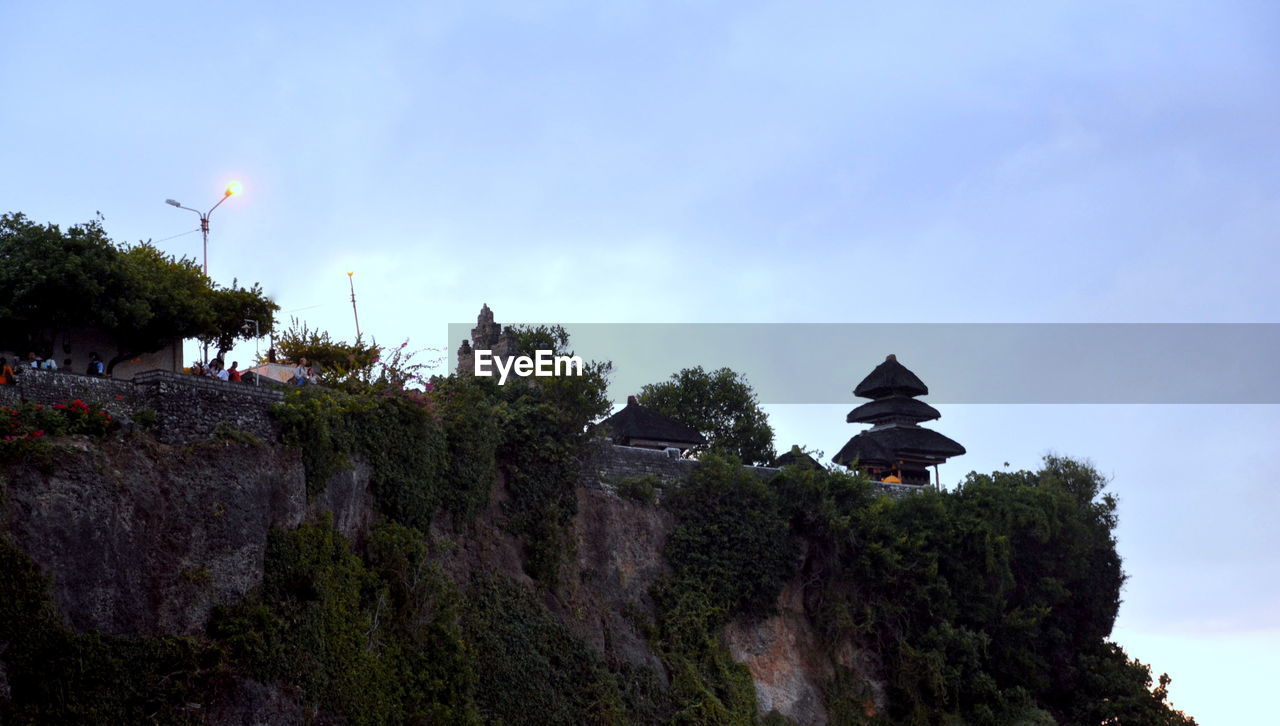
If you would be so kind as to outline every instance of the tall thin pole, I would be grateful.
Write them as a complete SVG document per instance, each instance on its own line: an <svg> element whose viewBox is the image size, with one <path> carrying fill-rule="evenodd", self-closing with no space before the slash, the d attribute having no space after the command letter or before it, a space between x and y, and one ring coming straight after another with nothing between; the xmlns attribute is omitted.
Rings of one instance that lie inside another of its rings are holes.
<svg viewBox="0 0 1280 726"><path fill-rule="evenodd" d="M208 211L202 212L200 210L184 206L176 200L166 199L166 203L176 208L194 212L199 216L201 224L203 262L202 266L204 278L209 279L208 260L208 250L209 218L213 211L227 199L236 194L240 193L240 183L234 181L229 183L222 196ZM204 362L208 363L208 344L203 345L203 356Z"/></svg>
<svg viewBox="0 0 1280 726"><path fill-rule="evenodd" d="M356 297L354 291L353 272L347 272L351 293L351 300L357 335L357 341L361 340L361 335L358 316L358 312L356 304Z"/></svg>
<svg viewBox="0 0 1280 726"><path fill-rule="evenodd" d="M205 277L208 278L208 260L207 247L209 232L209 218L207 213L200 213L202 237L203 239L203 272Z"/></svg>

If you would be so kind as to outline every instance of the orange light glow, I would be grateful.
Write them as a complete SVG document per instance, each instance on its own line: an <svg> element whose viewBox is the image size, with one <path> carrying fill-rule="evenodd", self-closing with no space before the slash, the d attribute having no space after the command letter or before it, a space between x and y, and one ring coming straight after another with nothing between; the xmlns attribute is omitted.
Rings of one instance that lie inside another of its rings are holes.
<svg viewBox="0 0 1280 726"><path fill-rule="evenodd" d="M242 184L238 181L232 181L227 184L225 195L228 196L236 196L242 194Z"/></svg>

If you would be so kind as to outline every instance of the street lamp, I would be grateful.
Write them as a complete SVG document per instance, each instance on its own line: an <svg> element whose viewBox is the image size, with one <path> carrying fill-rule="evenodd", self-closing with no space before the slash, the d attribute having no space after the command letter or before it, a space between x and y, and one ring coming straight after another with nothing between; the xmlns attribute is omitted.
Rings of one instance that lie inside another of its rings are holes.
<svg viewBox="0 0 1280 726"><path fill-rule="evenodd" d="M361 338L358 316L358 312L356 306L356 297L354 291L353 277L354 273L349 271L347 274L351 291L351 299L357 335L357 344Z"/></svg>
<svg viewBox="0 0 1280 726"><path fill-rule="evenodd" d="M209 217L216 208L229 197L239 195L243 189L239 181L232 181L227 186L222 197L206 212L200 212L199 210L187 207L172 199L165 199L166 203L174 207L194 212L200 217L203 242L203 274L208 277L207 247L209 228Z"/></svg>

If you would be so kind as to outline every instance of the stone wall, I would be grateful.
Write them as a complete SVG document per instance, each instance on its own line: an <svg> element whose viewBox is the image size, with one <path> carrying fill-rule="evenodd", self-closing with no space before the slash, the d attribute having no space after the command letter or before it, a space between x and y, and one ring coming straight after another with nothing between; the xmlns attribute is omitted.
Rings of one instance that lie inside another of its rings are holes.
<svg viewBox="0 0 1280 726"><path fill-rule="evenodd" d="M588 486L612 488L626 478L653 475L665 483L684 482L698 465L696 459L674 458L664 451L624 446L602 442L596 445L584 468L584 483ZM927 488L911 485L876 482L875 487L882 493L895 498L907 496ZM782 471L776 467L746 467L762 479L770 478Z"/></svg>
<svg viewBox="0 0 1280 726"><path fill-rule="evenodd" d="M273 388L259 388L247 383L232 383L157 370L139 374L131 381L83 376L63 371L54 372L24 368L17 377L16 386L0 386L0 402L12 405L23 402L51 405L77 399L101 405L122 420L135 420L140 412L150 410L156 413L156 437L166 443L185 444L209 438L219 424L250 433L264 441L275 441L278 432L270 413L271 404L283 398L283 393Z"/></svg>
<svg viewBox="0 0 1280 726"><path fill-rule="evenodd" d="M626 478L653 475L664 481L685 481L697 465L696 460L670 457L665 451L622 446L600 441L583 469L588 484L595 483L611 486Z"/></svg>
<svg viewBox="0 0 1280 726"><path fill-rule="evenodd" d="M234 383L160 371L153 371L135 376L134 382L138 388L146 391L146 400L158 415L157 438L168 443L187 443L208 438L220 423L251 434L264 441L275 441L278 436L278 429L270 413L271 405L283 399L283 393L273 388L259 387L243 382Z"/></svg>
<svg viewBox="0 0 1280 726"><path fill-rule="evenodd" d="M22 402L29 402L49 405L80 399L88 403L101 403L116 414L131 414L137 406L138 388L134 383L110 378L89 377L62 371L53 372L28 368L22 368L17 371L16 386L0 386L0 401L12 405Z"/></svg>

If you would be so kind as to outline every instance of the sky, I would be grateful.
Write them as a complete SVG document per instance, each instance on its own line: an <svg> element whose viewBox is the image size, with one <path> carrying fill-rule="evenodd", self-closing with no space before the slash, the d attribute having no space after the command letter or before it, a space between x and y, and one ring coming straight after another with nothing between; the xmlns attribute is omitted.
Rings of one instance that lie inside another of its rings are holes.
<svg viewBox="0 0 1280 726"><path fill-rule="evenodd" d="M381 342L451 351L445 325L471 321L485 302L502 322L657 323L1280 322L1277 239L1280 216L1280 6L1263 2L776 3L770 2L612 2L226 3L196 7L178 3L0 2L0 209L67 226L102 214L107 232L118 241L154 240L166 252L201 259L196 215L164 205L166 197L207 210L232 178L245 186L211 218L208 268L218 282L259 282L290 315L346 338L355 336L347 274L353 271L361 328ZM970 451L942 468L948 486L972 470L1034 468L1048 451L1091 459L1120 498L1119 545L1129 576L1115 636L1132 654L1173 676L1172 699L1206 726L1253 722L1273 709L1268 694L1280 645L1275 473L1280 407L1273 405L947 405L934 425ZM845 403L768 406L780 441L836 451L856 429L844 423ZM889 350L833 362L856 384ZM946 361L903 361L919 373ZM243 344L231 355L245 363L255 348Z"/></svg>

